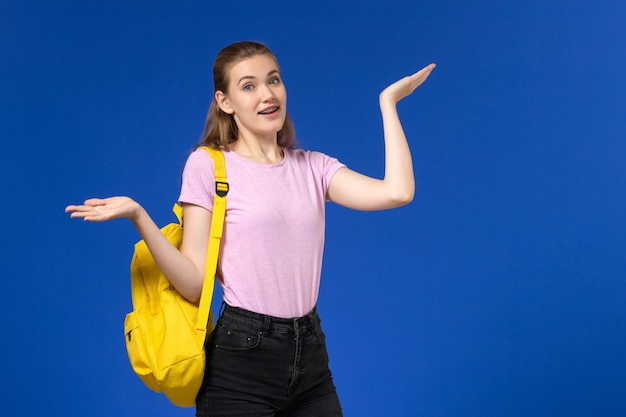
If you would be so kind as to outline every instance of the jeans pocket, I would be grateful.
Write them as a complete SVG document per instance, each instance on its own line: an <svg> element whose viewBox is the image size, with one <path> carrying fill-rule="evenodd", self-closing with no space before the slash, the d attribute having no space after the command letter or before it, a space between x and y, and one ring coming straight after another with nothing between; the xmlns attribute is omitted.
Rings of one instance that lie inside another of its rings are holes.
<svg viewBox="0 0 626 417"><path fill-rule="evenodd" d="M260 344L261 333L250 328L244 328L237 326L232 326L227 324L223 324L218 327L213 341L215 348L227 350L248 350L256 348Z"/></svg>

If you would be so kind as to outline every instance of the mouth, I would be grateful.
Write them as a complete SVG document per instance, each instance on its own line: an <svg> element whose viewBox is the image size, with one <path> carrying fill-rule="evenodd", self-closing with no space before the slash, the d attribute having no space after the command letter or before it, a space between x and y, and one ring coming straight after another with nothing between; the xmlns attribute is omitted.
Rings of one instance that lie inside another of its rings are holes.
<svg viewBox="0 0 626 417"><path fill-rule="evenodd" d="M279 106L274 106L265 109L259 112L258 113L258 114L265 115L271 115L275 113L279 110Z"/></svg>

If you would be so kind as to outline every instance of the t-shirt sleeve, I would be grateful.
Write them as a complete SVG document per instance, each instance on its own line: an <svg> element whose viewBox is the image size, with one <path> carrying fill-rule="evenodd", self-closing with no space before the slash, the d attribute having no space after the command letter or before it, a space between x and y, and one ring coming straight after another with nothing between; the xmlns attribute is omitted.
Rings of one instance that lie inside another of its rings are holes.
<svg viewBox="0 0 626 417"><path fill-rule="evenodd" d="M346 166L345 164L341 163L338 159L319 152L311 152L311 157L315 162L314 164L317 166L321 176L324 192L325 193L327 192L329 185L334 174L340 169Z"/></svg>
<svg viewBox="0 0 626 417"><path fill-rule="evenodd" d="M179 198L179 203L187 203L197 205L206 209L212 212L213 206L214 184L215 184L213 160L205 150L199 149L190 154L187 160L183 171L181 191Z"/></svg>

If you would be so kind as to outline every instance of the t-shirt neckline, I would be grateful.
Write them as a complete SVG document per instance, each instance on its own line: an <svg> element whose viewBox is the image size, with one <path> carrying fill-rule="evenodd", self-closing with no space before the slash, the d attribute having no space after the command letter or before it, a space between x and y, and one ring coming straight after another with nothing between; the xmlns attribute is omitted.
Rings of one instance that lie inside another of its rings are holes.
<svg viewBox="0 0 626 417"><path fill-rule="evenodd" d="M238 154L234 151L230 150L224 154L228 154L246 164L257 167L266 168L276 168L284 165L288 157L289 151L285 148L281 148L283 152L283 158L280 162L276 163L268 164L257 162L249 159Z"/></svg>

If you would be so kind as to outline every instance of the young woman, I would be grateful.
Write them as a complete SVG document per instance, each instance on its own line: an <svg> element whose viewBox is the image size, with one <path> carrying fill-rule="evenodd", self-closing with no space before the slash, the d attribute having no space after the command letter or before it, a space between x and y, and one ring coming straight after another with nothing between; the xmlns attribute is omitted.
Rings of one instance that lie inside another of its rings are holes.
<svg viewBox="0 0 626 417"><path fill-rule="evenodd" d="M197 397L197 416L341 416L342 412L329 368L325 342L316 308L320 280L324 234L324 207L327 200L357 210L383 210L410 203L414 194L414 177L410 152L396 109L396 104L423 83L434 68L434 63L388 87L378 96L384 127L385 155L385 174L383 179L374 179L351 170L335 159L318 152L309 152L295 148L293 127L287 112L287 96L276 58L266 46L255 42L239 42L228 46L219 53L213 67L214 91L201 144L224 150L230 189L217 276L223 288L224 307L214 331L207 342L207 366L203 385ZM214 189L213 162L206 152L197 149L188 156L179 201L183 204L185 226L181 251L171 246L143 208L129 197L93 199L66 208L72 217L94 222L124 217L131 220L148 246L159 267L182 295L193 301L199 300L203 283Z"/></svg>

